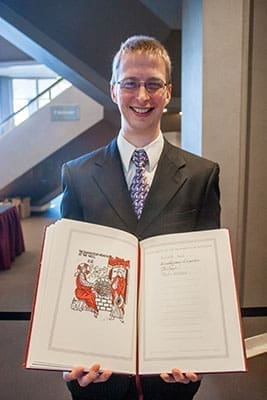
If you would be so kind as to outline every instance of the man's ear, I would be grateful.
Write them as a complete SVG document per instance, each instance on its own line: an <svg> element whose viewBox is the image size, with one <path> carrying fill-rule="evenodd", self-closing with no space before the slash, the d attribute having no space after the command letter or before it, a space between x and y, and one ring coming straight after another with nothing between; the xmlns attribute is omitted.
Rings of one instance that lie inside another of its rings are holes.
<svg viewBox="0 0 267 400"><path fill-rule="evenodd" d="M169 103L171 99L172 88L172 84L168 84L168 86L166 88L166 94L165 101L165 105L166 107Z"/></svg>
<svg viewBox="0 0 267 400"><path fill-rule="evenodd" d="M116 104L117 104L117 99L116 86L115 84L111 84L110 87L110 92L112 101Z"/></svg>

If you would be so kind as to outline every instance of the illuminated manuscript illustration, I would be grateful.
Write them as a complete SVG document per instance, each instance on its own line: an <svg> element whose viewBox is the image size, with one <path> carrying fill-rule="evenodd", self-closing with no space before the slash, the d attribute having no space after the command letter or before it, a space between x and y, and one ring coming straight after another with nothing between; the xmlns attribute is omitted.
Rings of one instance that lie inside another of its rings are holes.
<svg viewBox="0 0 267 400"><path fill-rule="evenodd" d="M127 289L128 270L130 266L130 262L121 258L96 253L88 252L80 250L78 255L86 257L86 262L82 262L77 265L75 275L75 282L76 286L74 292L74 296L71 305L71 309L77 311L88 311L94 313L95 318L99 317L100 312L105 313L109 319L119 319L122 323L124 319Z"/></svg>

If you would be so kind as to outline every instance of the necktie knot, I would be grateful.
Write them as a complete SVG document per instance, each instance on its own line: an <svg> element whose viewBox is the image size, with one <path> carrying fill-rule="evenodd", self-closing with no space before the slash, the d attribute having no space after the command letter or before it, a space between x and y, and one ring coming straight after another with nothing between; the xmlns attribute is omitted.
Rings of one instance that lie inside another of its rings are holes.
<svg viewBox="0 0 267 400"><path fill-rule="evenodd" d="M133 152L132 159L133 162L137 168L144 168L148 163L148 158L147 154L145 150L136 150Z"/></svg>

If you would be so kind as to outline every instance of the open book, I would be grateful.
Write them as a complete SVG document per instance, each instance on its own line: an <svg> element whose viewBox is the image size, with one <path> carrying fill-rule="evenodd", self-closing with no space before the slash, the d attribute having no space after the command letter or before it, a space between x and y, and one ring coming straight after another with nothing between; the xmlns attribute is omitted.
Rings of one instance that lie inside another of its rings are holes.
<svg viewBox="0 0 267 400"><path fill-rule="evenodd" d="M76 366L90 367L93 363L100 363L102 368L124 373L154 374L178 368L184 371L209 372L244 371L246 367L234 275L228 231L224 229L156 236L139 242L133 235L116 229L72 220L62 219L46 229L40 269L25 359L25 368L69 370Z"/></svg>

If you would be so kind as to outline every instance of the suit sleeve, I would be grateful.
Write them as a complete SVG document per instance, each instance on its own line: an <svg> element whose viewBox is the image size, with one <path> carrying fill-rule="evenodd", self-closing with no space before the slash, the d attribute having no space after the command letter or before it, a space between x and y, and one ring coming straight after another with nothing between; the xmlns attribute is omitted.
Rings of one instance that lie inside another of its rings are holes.
<svg viewBox="0 0 267 400"><path fill-rule="evenodd" d="M71 176L71 171L68 164L64 164L62 168L62 177L63 195L60 207L61 215L62 218L65 218L77 220L83 220L83 214L77 194L75 190L75 178Z"/></svg>
<svg viewBox="0 0 267 400"><path fill-rule="evenodd" d="M200 230L216 229L220 227L220 216L221 212L220 201L219 176L219 165L215 164L214 168L211 171L207 179L207 183L205 192L203 198L198 217L197 226Z"/></svg>

